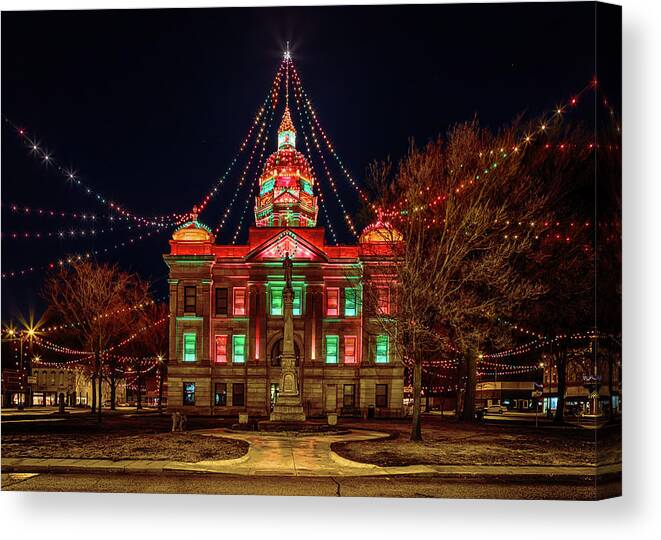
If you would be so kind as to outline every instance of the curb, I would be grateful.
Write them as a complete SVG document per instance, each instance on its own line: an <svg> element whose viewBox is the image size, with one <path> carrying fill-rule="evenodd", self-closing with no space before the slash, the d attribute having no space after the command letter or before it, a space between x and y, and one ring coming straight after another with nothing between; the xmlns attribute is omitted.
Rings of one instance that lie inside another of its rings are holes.
<svg viewBox="0 0 661 540"><path fill-rule="evenodd" d="M326 475L312 474L306 477L312 478L334 477L343 478L406 476L413 477L420 476L453 479L492 480L527 482L541 481L590 482L621 478L621 465L595 468L594 472L583 471L576 473L565 471L554 473L550 471L521 471L508 473L495 470L443 470L446 466L421 465L386 468L371 464L362 464L348 460L331 452L331 459L340 465L349 466L358 474L330 474ZM133 466L121 464L115 466L111 464L95 466L77 466L68 464L32 465L2 465L2 473L30 473L77 474L81 473L92 474L166 474L182 475L201 474L224 476L254 476L239 471L235 472L214 470L209 462L200 462L196 464L182 463L178 466L155 462L149 466ZM247 455L231 460L236 464L248 461ZM272 474L267 476L290 478L295 476ZM362 469L364 473L359 473L357 469ZM307 476L296 476L303 479Z"/></svg>

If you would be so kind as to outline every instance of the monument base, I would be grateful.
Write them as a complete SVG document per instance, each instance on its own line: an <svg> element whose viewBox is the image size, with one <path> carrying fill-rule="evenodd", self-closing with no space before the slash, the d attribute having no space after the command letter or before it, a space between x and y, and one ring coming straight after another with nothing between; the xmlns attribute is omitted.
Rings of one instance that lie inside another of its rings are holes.
<svg viewBox="0 0 661 540"><path fill-rule="evenodd" d="M277 422L304 422L306 417L298 394L285 394L283 393L278 395L274 408L270 415L270 420Z"/></svg>

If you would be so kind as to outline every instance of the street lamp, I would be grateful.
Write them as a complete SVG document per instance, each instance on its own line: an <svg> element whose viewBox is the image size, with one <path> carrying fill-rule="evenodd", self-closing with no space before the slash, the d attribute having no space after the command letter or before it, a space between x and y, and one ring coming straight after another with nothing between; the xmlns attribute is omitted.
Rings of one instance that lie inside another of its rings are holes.
<svg viewBox="0 0 661 540"><path fill-rule="evenodd" d="M24 329L18 330L11 324L6 330L6 341L19 341L19 347L20 389L23 396L23 403L18 407L28 407L31 405L30 386L28 378L31 370L31 363L29 355L26 358L26 364L24 364L24 343L28 341L31 352L33 338L37 335L38 329L41 324L41 320L35 324L32 315L29 323L24 321L23 322Z"/></svg>
<svg viewBox="0 0 661 540"><path fill-rule="evenodd" d="M6 330L6 336L5 341L13 342L18 341L19 343L19 363L20 393L23 394L23 403L18 402L18 406L21 410L24 406L28 406L29 398L29 386L27 378L29 370L24 364L24 357L23 353L25 340L28 339L29 333L26 331L19 331L12 326L9 326ZM34 337L34 328L31 327L32 332L29 338Z"/></svg>

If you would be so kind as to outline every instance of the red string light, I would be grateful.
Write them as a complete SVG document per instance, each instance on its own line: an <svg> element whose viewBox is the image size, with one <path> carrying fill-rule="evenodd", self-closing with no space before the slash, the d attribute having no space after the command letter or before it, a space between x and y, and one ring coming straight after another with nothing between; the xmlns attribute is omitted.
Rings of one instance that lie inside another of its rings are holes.
<svg viewBox="0 0 661 540"><path fill-rule="evenodd" d="M43 266L31 266L18 270L6 272L2 272L1 277L5 279L18 277L22 277L38 270L47 270L52 269L83 260L90 259L94 256L105 254L120 249L134 245L135 243L146 239L164 231L159 229L157 230L144 233L120 242L117 242L108 247L91 250L87 252L78 254L72 254L60 259L52 261Z"/></svg>
<svg viewBox="0 0 661 540"><path fill-rule="evenodd" d="M295 86L294 89L295 99L297 106L297 111L300 117L304 115L308 123L311 133L311 137L315 145L325 173L331 186L333 192L343 214L346 223L351 233L357 238L358 234L351 218L340 195L336 184L328 166L317 137L317 132L315 126L319 126L315 119L315 124L311 121L305 106L300 105L301 100L305 104L302 87L300 84L300 80L295 74L294 79ZM320 131L320 138L326 136Z"/></svg>
<svg viewBox="0 0 661 540"><path fill-rule="evenodd" d="M280 84L284 62L281 62L272 82L272 87L257 112L251 124L247 134L240 145L237 153L231 162L229 167L218 181L205 196L198 205L199 212L202 212L218 192L221 185L223 184L241 155L247 146L252 136L255 127L259 125L265 113L275 109L277 104L278 94L277 89ZM269 101L272 103L269 107Z"/></svg>
<svg viewBox="0 0 661 540"><path fill-rule="evenodd" d="M178 223L185 217L183 214L175 213L159 216L140 216L126 209L122 206L108 199L101 193L93 189L82 181L75 171L61 165L54 157L51 153L46 150L37 142L35 138L30 136L25 128L19 128L5 116L4 119L6 123L12 127L24 143L26 143L32 154L41 159L42 163L48 167L52 166L66 181L80 188L86 194L90 196L100 204L107 206L110 210L117 213L126 218L148 225L159 227L169 226Z"/></svg>
<svg viewBox="0 0 661 540"><path fill-rule="evenodd" d="M248 159L229 203L222 215L218 224L214 230L214 234L218 234L225 224L233 208L239 193L245 181L246 177L254 159L256 151L263 137L268 138L266 119L265 117L260 125L260 127L254 142ZM277 101L277 90L274 94L272 89L270 96L272 101L272 105L269 109L268 120L269 126L275 112ZM280 70L276 76L277 84L276 88L279 88L281 76Z"/></svg>

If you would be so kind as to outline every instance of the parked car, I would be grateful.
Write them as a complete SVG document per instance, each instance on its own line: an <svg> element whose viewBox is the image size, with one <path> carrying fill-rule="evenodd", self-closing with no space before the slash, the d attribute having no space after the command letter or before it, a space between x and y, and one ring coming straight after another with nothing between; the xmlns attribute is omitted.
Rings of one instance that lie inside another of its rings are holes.
<svg viewBox="0 0 661 540"><path fill-rule="evenodd" d="M485 414L502 414L507 411L507 407L503 405L498 404L494 404L489 406L485 409Z"/></svg>

